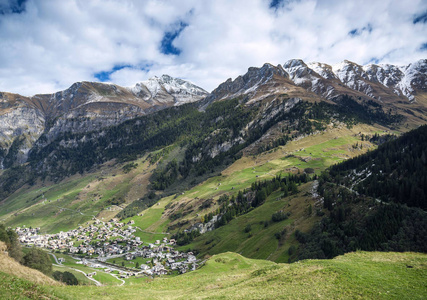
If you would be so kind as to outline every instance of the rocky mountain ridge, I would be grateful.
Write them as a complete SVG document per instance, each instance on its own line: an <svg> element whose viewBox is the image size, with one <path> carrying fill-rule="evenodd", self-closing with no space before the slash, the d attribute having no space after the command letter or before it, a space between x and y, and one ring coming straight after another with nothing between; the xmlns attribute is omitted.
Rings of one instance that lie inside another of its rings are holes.
<svg viewBox="0 0 427 300"><path fill-rule="evenodd" d="M265 95L280 94L284 92L293 96L300 96L307 98L319 97L330 100L342 94L347 94L358 97L367 97L381 101L399 100L411 103L415 102L420 98L424 98L427 91L427 58L405 66L398 66L386 64L370 64L363 66L347 60L337 65L331 65L316 62L307 64L303 61L298 59L292 59L281 65L264 64L261 68L250 67L247 73L232 80L231 78L221 84L205 99L209 102L236 97L243 97L249 100L259 98L260 92Z"/></svg>
<svg viewBox="0 0 427 300"><path fill-rule="evenodd" d="M93 82L76 82L69 89L51 94L40 94L29 97L8 93L0 93L0 146L2 150L0 154L0 167L10 166L11 161L4 166L3 161L9 162L7 156L12 148L15 152L8 156L14 156L17 163L22 163L26 161L30 149L44 132L46 140L40 142L47 143L55 138L59 133L66 132L78 133L95 130L105 127L119 124L129 119L147 114L168 107L196 101L204 97L208 94L205 90L187 81L164 75L159 78L155 77L137 84L133 87L123 87L113 84Z"/></svg>

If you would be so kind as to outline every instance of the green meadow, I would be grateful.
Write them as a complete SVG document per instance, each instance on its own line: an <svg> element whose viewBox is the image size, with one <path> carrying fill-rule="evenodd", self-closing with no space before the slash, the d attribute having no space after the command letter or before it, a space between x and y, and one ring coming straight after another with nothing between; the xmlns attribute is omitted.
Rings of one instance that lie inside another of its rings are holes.
<svg viewBox="0 0 427 300"><path fill-rule="evenodd" d="M331 260L307 260L291 264L279 264L264 260L249 259L235 253L228 252L212 256L203 267L193 272L173 277L162 277L139 281L132 279L129 284L122 286L60 286L56 287L32 285L37 295L43 295L48 298L71 299L205 299L349 299L425 299L427 291L426 283L427 277L427 258L426 254L404 253L356 252L343 255ZM29 282L15 278L13 289L9 288L10 279L0 281L0 290L10 298L19 297L19 291L27 288Z"/></svg>

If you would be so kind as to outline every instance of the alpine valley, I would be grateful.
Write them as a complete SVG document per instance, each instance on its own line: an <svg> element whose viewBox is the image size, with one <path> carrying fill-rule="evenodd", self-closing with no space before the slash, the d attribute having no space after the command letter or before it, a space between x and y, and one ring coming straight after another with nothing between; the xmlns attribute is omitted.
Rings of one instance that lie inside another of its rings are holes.
<svg viewBox="0 0 427 300"><path fill-rule="evenodd" d="M404 66L370 64L364 66L348 61L335 65L294 59L276 66L267 63L260 67L250 67L246 74L225 81L210 93L188 81L164 75L126 87L108 83L79 82L64 91L28 97L4 92L0 92L0 224L0 240L5 241L9 256L0 252L0 290L8 297L79 299L83 297L113 299L143 295L149 298L279 298L403 298L426 299L427 266L427 58ZM53 268L45 274L65 282L65 273L72 273L80 287L60 285L42 274L26 276L30 271L18 263L31 249L23 246L33 245L50 251Z"/></svg>

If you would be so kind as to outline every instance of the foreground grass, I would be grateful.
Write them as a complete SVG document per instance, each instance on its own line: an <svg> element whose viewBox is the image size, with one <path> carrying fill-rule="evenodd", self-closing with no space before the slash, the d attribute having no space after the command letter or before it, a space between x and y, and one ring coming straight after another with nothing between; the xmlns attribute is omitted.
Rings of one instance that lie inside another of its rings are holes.
<svg viewBox="0 0 427 300"><path fill-rule="evenodd" d="M11 275L6 273L0 272L0 295L1 299L63 299L63 295L59 295L49 287L45 286L41 286L31 282Z"/></svg>
<svg viewBox="0 0 427 300"><path fill-rule="evenodd" d="M202 299L206 298L221 299L275 299L279 298L306 299L318 298L331 299L389 299L393 298L408 299L425 299L427 294L427 254L403 253L357 252L344 255L332 260L308 260L292 264L278 264L263 260L257 260L249 259L234 253L225 253L213 256L201 269L181 276L158 278L120 287L94 287L90 286L74 287L54 287L54 293L66 296L71 299L125 299L147 298L154 299Z"/></svg>
<svg viewBox="0 0 427 300"><path fill-rule="evenodd" d="M249 259L235 253L228 252L212 256L199 270L178 276L160 277L154 279L142 278L129 278L125 286L68 286L60 285L43 275L37 276L25 276L25 270L34 271L15 263L6 255L1 255L4 259L4 263L0 264L0 299L171 299L312 299L316 298L327 299L425 299L427 294L427 254L411 253L355 252L343 255L331 260L307 260L291 264L279 264L265 260Z"/></svg>

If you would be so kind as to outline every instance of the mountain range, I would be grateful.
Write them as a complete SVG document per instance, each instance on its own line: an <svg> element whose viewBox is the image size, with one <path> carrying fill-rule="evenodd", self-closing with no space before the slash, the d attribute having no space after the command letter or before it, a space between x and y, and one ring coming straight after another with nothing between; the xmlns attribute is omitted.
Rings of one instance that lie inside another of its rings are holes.
<svg viewBox="0 0 427 300"><path fill-rule="evenodd" d="M387 110L397 111L402 115L412 118L417 123L423 123L427 100L427 60L420 60L406 66L368 64L364 66L348 61L344 61L336 66L317 62L307 64L301 60L294 59L277 66L266 63L261 68L251 67L247 73L234 79L229 79L220 85L210 93L187 81L165 75L141 82L132 87L123 87L113 84L93 82L77 82L67 89L53 94L39 94L29 97L4 92L0 92L0 146L3 150L0 154L0 166L2 166L2 156L6 156L15 140L20 139L19 149L15 163L22 163L26 161L29 151L40 136L45 132L48 141L52 141L61 133L66 132L79 133L119 124L129 119L148 114L169 107L199 101L202 109L212 102L238 97L244 98L248 105L264 98L273 99L285 94L291 97L311 101L332 101L340 95L347 94L360 100L364 99L378 102Z"/></svg>

